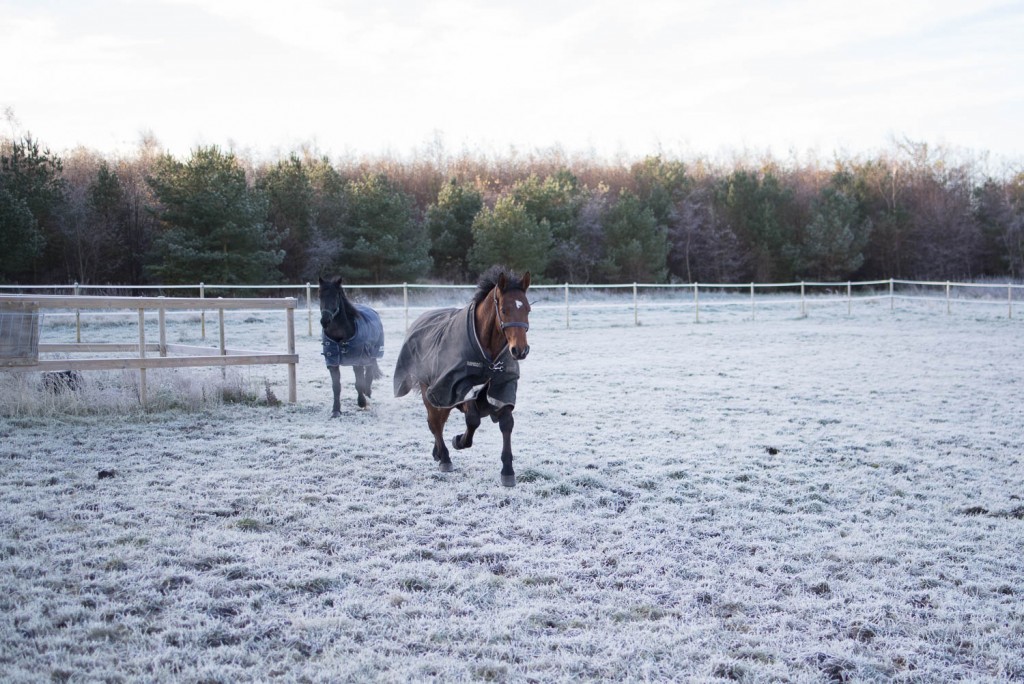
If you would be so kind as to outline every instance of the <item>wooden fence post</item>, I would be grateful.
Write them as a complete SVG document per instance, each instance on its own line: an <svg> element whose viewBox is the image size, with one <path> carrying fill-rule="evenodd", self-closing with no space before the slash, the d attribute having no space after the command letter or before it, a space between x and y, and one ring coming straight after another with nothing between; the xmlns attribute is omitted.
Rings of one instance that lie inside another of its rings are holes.
<svg viewBox="0 0 1024 684"><path fill-rule="evenodd" d="M312 319L311 296L311 285L307 280L306 287L306 299L307 303L308 325L308 334L311 338L313 334L312 327Z"/></svg>
<svg viewBox="0 0 1024 684"><path fill-rule="evenodd" d="M699 324L699 304L698 283L695 281L693 284L694 295L695 317L695 322Z"/></svg>
<svg viewBox="0 0 1024 684"><path fill-rule="evenodd" d="M201 339L206 340L205 319L205 308L201 312ZM199 285L199 294L200 298L205 298L205 288L204 283L200 282Z"/></svg>
<svg viewBox="0 0 1024 684"><path fill-rule="evenodd" d="M564 286L566 319L566 328L569 329L570 325L570 319L569 296L569 285L567 281Z"/></svg>
<svg viewBox="0 0 1024 684"><path fill-rule="evenodd" d="M162 358L167 356L166 332L165 319L165 309L161 307L158 311L158 318L159 348L159 354Z"/></svg>
<svg viewBox="0 0 1024 684"><path fill-rule="evenodd" d="M143 359L146 357L145 342L145 329L144 308L138 308L139 334L139 357ZM139 371L140 383L140 402L144 407L147 402L147 387L146 383L147 379L145 367L140 367Z"/></svg>
<svg viewBox="0 0 1024 684"><path fill-rule="evenodd" d="M634 315L634 325L637 326L639 325L638 316L638 303L637 284L635 281L633 284L633 293Z"/></svg>
<svg viewBox="0 0 1024 684"><path fill-rule="evenodd" d="M287 329L287 353L290 355L295 354L294 307L288 307L286 311ZM288 370L289 392L289 402L294 404L297 400L297 389L296 363L288 363Z"/></svg>
<svg viewBox="0 0 1024 684"><path fill-rule="evenodd" d="M75 313L76 325L76 343L81 343L81 333L80 310L76 309ZM78 297L80 293L79 283L76 281L74 284L74 296Z"/></svg>
<svg viewBox="0 0 1024 684"><path fill-rule="evenodd" d="M223 307L218 307L219 319L219 352L221 356L226 356L225 324L225 311ZM226 377L226 366L222 364L222 379ZM218 299L223 299L222 297L218 297Z"/></svg>

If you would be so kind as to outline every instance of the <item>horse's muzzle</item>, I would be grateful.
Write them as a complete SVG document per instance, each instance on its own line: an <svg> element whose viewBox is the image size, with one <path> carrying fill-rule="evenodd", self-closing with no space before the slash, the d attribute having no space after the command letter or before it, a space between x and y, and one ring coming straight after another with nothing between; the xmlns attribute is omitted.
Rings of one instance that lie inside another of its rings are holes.
<svg viewBox="0 0 1024 684"><path fill-rule="evenodd" d="M529 353L530 349L530 345L526 345L521 348L516 346L510 347L510 352L514 359L518 360L522 360L526 358Z"/></svg>

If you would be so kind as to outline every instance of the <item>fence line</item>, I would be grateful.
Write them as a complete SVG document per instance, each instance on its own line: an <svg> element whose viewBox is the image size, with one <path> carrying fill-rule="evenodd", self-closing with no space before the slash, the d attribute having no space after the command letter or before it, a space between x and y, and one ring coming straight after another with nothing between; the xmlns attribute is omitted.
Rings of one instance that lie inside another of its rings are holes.
<svg viewBox="0 0 1024 684"><path fill-rule="evenodd" d="M1 320L10 319L11 344L3 348L10 352L10 358L0 357L0 369L15 372L38 370L87 370L138 369L140 400L143 405L147 402L146 371L150 368L204 367L215 366L286 364L288 368L289 403L296 403L296 365L299 361L295 346L294 321L295 298L213 299L166 297L118 297L42 295L0 295ZM231 349L226 346L224 323L224 310L246 310L250 309L285 311L287 349L285 353ZM167 310L193 310L205 306L217 311L220 324L218 348L179 344L167 344L164 315ZM80 312L82 308L97 310L126 309L129 315L138 316L138 344L93 342L85 344L81 342ZM72 344L39 343L38 336L18 334L25 327L38 329L37 319L39 310L75 308L76 326L76 342ZM62 353L132 353L136 355L97 359L39 359L39 353ZM158 313L159 344L147 343L145 332L145 313L147 309ZM158 357L147 356L147 352L158 352ZM177 353L180 357L170 357L169 353ZM26 349L15 349L20 344Z"/></svg>
<svg viewBox="0 0 1024 684"><path fill-rule="evenodd" d="M799 304L800 315L806 317L808 300L821 301L825 296L846 301L848 315L852 313L853 301L889 300L891 312L896 310L896 300L946 302L947 315L951 313L954 289L984 289L998 291L1004 288L1008 318L1013 318L1015 299L1014 290L1024 290L1024 284L1010 283L974 283L947 281L922 281L890 278L874 280L837 282L797 281L774 283L678 283L544 284L531 284L531 291L551 291L563 294L566 326L570 328L572 307L584 309L591 305L574 300L571 292L631 290L634 324L639 326L640 291L677 291L692 299L694 321L700 323L702 306L717 302L714 298L708 299L706 294L718 291L749 291L751 319L757 319L757 292L794 290L792 297L773 297L770 305ZM207 295L208 291L224 292L270 290L276 292L297 291L305 295L308 335L313 335L315 285L309 282L302 284L217 285L201 283L189 285L87 285L76 283L69 285L0 285L0 295L5 290L31 291L36 290L65 290L78 297L91 290L171 291L190 290L198 292L202 340L206 338L206 302L212 301ZM345 284L347 290L400 291L407 329L411 310L428 307L410 307L410 291L474 290L476 285L402 283L383 284ZM941 296L899 293L895 286L918 288L942 288ZM958 303L981 304L1000 303L992 298L957 298ZM76 339L80 342L80 313L76 307ZM853 295L855 289L869 289L870 294ZM825 294L808 294L813 289L832 291Z"/></svg>

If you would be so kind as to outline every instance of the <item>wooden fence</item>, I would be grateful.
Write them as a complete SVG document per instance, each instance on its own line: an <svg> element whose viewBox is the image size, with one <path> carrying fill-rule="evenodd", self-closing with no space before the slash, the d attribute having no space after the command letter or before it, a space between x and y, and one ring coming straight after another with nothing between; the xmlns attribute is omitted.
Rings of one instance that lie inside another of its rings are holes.
<svg viewBox="0 0 1024 684"><path fill-rule="evenodd" d="M238 298L234 299L143 297L115 297L43 295L0 295L0 316L8 320L0 329L4 342L0 347L0 369L15 372L65 370L138 369L140 376L140 402L146 404L146 371L151 368L206 367L247 365L288 364L289 402L296 403L296 365L299 359L295 349L294 313L296 298ZM138 315L139 343L82 343L79 334L75 343L55 344L42 342L29 331L37 328L37 312L49 309L135 310ZM246 310L285 310L287 331L287 349L286 353L231 349L225 343L224 310ZM219 347L213 347L166 343L165 311L214 310L219 317ZM132 354L103 358L73 359L39 359L40 353ZM159 341L155 343L146 341L145 314L146 310L158 312ZM17 325L18 317L28 321L28 325Z"/></svg>

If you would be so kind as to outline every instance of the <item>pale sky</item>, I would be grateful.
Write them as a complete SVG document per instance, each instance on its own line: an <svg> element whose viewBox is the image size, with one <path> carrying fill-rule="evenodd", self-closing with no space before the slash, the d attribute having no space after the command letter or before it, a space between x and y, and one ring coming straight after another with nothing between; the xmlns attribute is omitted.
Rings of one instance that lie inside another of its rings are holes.
<svg viewBox="0 0 1024 684"><path fill-rule="evenodd" d="M569 153L719 155L728 151L874 153L899 138L978 151L1009 159L1024 159L1024 2L997 0L785 0L756 2L696 0L423 0L0 0L0 112L13 112L16 122L0 121L0 135L30 133L56 152L82 145L104 153L130 153L148 131L170 152L182 156L198 145L216 144L275 158L306 144L327 155L416 153L440 140L448 153L528 151L559 147Z"/></svg>

